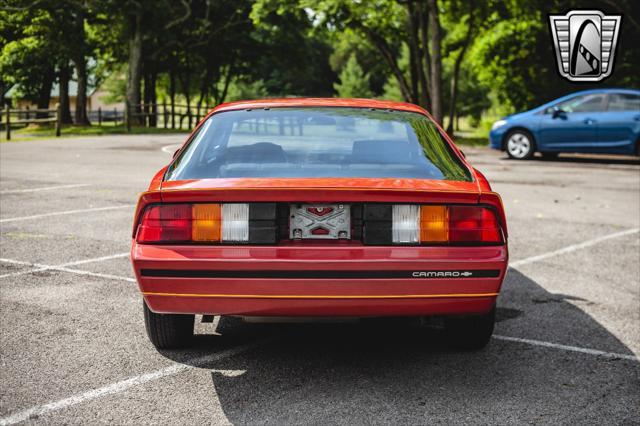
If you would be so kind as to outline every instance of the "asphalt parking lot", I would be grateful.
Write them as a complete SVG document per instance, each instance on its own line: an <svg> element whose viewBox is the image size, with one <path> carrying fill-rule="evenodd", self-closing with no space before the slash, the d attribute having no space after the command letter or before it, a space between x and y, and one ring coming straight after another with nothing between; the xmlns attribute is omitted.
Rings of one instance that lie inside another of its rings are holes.
<svg viewBox="0 0 640 426"><path fill-rule="evenodd" d="M197 344L188 351L157 352L145 336L141 300L128 259L133 206L155 171L167 162L183 135L111 136L0 144L0 424L31 423L74 424L115 423L209 424L376 423L417 424L431 423L598 423L637 424L640 416L640 165L632 159L567 156L552 162L515 162L485 148L465 148L467 156L503 196L509 220L511 267L500 297L496 336L484 351L460 354L446 347L439 330L422 330L399 321L334 324L248 324L232 318L197 325Z"/></svg>

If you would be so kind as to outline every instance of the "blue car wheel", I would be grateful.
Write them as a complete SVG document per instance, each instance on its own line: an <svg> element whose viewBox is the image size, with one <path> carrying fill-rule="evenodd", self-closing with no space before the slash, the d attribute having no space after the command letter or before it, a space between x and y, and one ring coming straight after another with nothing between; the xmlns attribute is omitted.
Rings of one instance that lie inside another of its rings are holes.
<svg viewBox="0 0 640 426"><path fill-rule="evenodd" d="M523 160L532 158L536 150L535 142L533 136L527 130L517 129L509 132L505 137L505 148L509 157L514 159Z"/></svg>

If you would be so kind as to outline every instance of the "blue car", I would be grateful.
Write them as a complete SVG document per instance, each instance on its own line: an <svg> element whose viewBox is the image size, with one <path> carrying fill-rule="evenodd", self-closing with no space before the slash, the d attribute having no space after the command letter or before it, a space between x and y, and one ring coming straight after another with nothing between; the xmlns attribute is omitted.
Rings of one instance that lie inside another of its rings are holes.
<svg viewBox="0 0 640 426"><path fill-rule="evenodd" d="M599 89L578 92L563 97L528 111L509 116L495 122L489 135L491 148L506 151L512 159L531 159L536 151L548 158L555 158L560 152L640 155L640 91L623 89Z"/></svg>

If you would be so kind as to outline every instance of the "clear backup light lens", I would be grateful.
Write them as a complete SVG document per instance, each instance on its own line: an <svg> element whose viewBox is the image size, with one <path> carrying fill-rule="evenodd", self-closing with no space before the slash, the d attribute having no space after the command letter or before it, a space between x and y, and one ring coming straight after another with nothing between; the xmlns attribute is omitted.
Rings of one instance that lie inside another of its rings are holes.
<svg viewBox="0 0 640 426"><path fill-rule="evenodd" d="M249 241L249 204L222 204L222 241Z"/></svg>
<svg viewBox="0 0 640 426"><path fill-rule="evenodd" d="M420 206L416 205L393 205L392 210L392 243L418 243L420 235Z"/></svg>

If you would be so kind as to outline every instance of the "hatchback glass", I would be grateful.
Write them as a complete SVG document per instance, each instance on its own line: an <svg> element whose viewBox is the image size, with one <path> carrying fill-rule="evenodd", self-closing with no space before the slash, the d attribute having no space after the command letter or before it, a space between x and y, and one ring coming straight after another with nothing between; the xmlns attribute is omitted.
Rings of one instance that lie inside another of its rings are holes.
<svg viewBox="0 0 640 426"><path fill-rule="evenodd" d="M392 110L334 107L267 108L221 112L213 115L200 127L185 150L173 161L166 175L166 180L177 180L206 178L313 177L353 177L408 178L465 181L471 181L470 172L459 160L431 120L422 114Z"/></svg>

